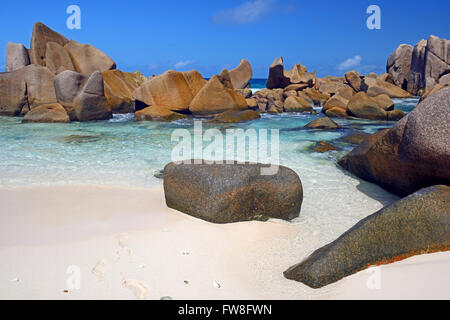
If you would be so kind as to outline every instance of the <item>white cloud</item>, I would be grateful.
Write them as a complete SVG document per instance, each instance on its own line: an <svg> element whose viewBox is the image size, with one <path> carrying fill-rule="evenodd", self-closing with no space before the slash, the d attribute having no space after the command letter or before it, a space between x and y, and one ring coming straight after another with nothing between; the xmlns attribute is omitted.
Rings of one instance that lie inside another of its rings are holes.
<svg viewBox="0 0 450 320"><path fill-rule="evenodd" d="M153 64L149 64L148 67L149 70L153 70L159 68L160 66L159 64L155 63Z"/></svg>
<svg viewBox="0 0 450 320"><path fill-rule="evenodd" d="M220 11L212 18L212 21L217 24L245 24L257 21L261 19L265 16L272 11L272 4L277 0L254 0L252 1L248 1L238 6L233 8Z"/></svg>
<svg viewBox="0 0 450 320"><path fill-rule="evenodd" d="M196 61L192 60L187 60L185 61L181 61L177 62L174 66L176 68L182 68L192 64Z"/></svg>
<svg viewBox="0 0 450 320"><path fill-rule="evenodd" d="M350 69L355 68L361 65L362 59L362 57L360 56L356 56L352 58L350 58L348 59L338 65L337 69L342 71L343 70L347 71Z"/></svg>

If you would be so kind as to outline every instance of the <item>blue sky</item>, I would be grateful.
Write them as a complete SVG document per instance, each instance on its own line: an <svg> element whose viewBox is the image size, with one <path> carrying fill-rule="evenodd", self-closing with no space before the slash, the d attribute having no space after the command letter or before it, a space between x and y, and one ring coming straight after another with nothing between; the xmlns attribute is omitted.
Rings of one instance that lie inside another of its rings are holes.
<svg viewBox="0 0 450 320"><path fill-rule="evenodd" d="M255 77L266 78L269 66L277 56L283 56L287 68L298 62L307 66L310 71L317 70L319 75L342 75L345 69L355 69L363 73L373 72L382 73L389 55L400 43L414 44L431 34L450 39L450 0L430 0L426 2L413 0L369 0L317 0L313 1L285 0L241 0L143 1L90 0L22 1L3 1L0 16L1 31L0 42L0 68L4 71L6 46L8 41L23 43L29 48L33 22L40 21L69 38L96 46L114 59L121 70L128 71L139 70L147 75L163 73L166 69L184 70L197 69L206 77L237 65L243 57L252 63ZM81 30L69 30L66 26L66 8L73 3L81 8ZM381 7L381 30L370 30L366 27L367 7L373 4Z"/></svg>

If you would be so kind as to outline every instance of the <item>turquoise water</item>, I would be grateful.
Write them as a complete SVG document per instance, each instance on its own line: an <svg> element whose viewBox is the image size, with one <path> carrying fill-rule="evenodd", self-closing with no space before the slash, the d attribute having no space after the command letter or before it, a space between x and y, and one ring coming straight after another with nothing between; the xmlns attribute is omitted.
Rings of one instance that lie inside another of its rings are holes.
<svg viewBox="0 0 450 320"><path fill-rule="evenodd" d="M266 88L267 79L252 79L250 82L252 90L253 89L261 89Z"/></svg>
<svg viewBox="0 0 450 320"><path fill-rule="evenodd" d="M138 187L151 187L161 185L161 180L154 176L171 160L172 148L178 144L170 140L174 129L183 128L193 131L193 119L188 119L171 123L153 122L133 122L133 115L117 115L108 121L62 124L21 124L21 118L9 117L0 117L0 186L23 186L39 184L87 184L116 185ZM296 170L302 178L309 175L312 170L303 170L307 167L317 169L319 178L324 172L333 175L339 170L334 164L338 158L354 147L336 140L358 129L369 133L392 126L393 122L376 122L340 119L336 120L343 128L335 131L305 130L303 126L322 115L287 114L277 115L264 114L260 120L234 125L214 125L203 122L203 129L218 128L223 132L228 128L279 129L280 141L280 163ZM323 140L329 141L340 150L321 154L313 152L309 149L314 142ZM412 99L398 101L397 107L408 111L418 102Z"/></svg>

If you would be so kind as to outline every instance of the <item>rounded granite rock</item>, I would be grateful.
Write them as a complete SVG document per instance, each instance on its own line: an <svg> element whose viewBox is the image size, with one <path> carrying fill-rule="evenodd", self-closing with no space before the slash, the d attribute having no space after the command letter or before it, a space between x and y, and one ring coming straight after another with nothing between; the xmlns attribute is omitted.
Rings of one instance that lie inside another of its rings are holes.
<svg viewBox="0 0 450 320"><path fill-rule="evenodd" d="M166 202L169 207L198 218L215 223L229 223L270 218L290 220L299 216L303 199L303 191L300 179L294 171L284 166L274 166L258 164L241 163L225 164L211 164L201 160L191 160L191 163L170 163L164 169L164 187Z"/></svg>
<svg viewBox="0 0 450 320"><path fill-rule="evenodd" d="M335 282L345 277L374 265L386 264L419 254L450 250L450 186L437 185L421 190L388 206L360 221L336 240L318 249L300 263L290 268L284 272L284 276L289 279L301 282L313 288L320 288Z"/></svg>

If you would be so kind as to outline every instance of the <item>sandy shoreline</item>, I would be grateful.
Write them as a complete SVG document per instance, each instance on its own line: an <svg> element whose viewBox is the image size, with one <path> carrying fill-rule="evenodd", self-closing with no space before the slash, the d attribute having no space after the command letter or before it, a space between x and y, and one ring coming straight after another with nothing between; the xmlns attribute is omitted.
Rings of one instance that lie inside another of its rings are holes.
<svg viewBox="0 0 450 320"><path fill-rule="evenodd" d="M331 226L317 231L301 220L290 223L278 221L241 223L225 225L214 225L166 208L162 188L142 189L87 186L57 186L53 187L0 188L1 217L0 234L0 299L159 299L165 295L178 299L399 299L450 299L450 252L418 256L380 268L380 289L368 289L367 282L373 274L363 271L322 289L314 290L304 285L284 278L282 272L288 267L298 262L312 251L340 234L340 230L330 235ZM79 266L81 289L67 292L68 266ZM306 216L311 205L305 204Z"/></svg>

